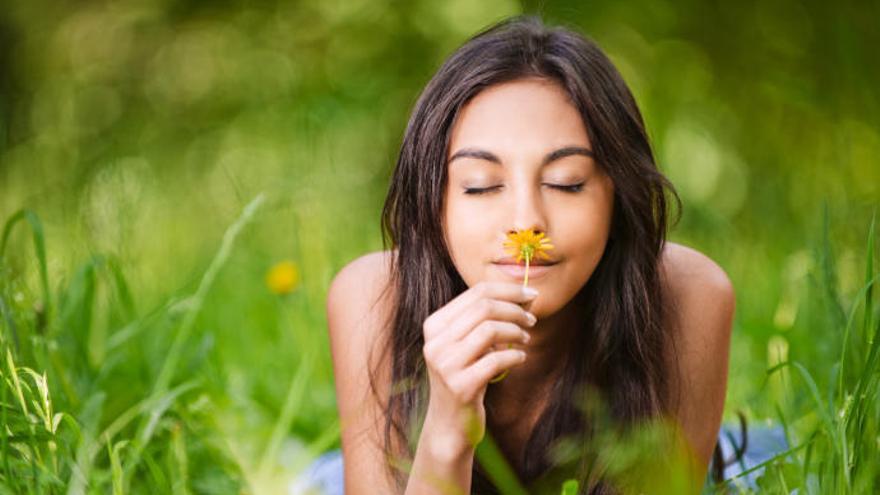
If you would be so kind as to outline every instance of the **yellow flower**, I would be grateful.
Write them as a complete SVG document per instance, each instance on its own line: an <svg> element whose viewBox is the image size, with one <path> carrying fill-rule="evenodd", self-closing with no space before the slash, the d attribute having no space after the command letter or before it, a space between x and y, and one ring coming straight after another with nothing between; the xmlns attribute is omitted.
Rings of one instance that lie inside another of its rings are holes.
<svg viewBox="0 0 880 495"><path fill-rule="evenodd" d="M545 237L544 233L536 233L531 229L526 229L513 232L507 234L507 239L504 243L504 247L507 253L511 256L516 256L516 261L519 262L525 259L526 269L523 284L524 288L528 283L528 276L530 261L536 257L546 260L551 259L545 252L555 248L550 242L550 239Z"/></svg>
<svg viewBox="0 0 880 495"><path fill-rule="evenodd" d="M281 295L287 294L295 290L299 282L299 272L295 263L288 260L284 260L271 267L266 276L266 285L274 293Z"/></svg>
<svg viewBox="0 0 880 495"><path fill-rule="evenodd" d="M535 256L547 260L551 259L545 252L554 248L544 233L536 233L531 229L526 229L513 232L507 234L507 238L504 243L504 247L508 255L515 256L518 263L524 259L526 268L523 282L523 286L526 287L528 283L528 277L530 262ZM491 379L489 383L495 383L504 379L510 370L506 370L497 376ZM509 343L508 348L512 347Z"/></svg>

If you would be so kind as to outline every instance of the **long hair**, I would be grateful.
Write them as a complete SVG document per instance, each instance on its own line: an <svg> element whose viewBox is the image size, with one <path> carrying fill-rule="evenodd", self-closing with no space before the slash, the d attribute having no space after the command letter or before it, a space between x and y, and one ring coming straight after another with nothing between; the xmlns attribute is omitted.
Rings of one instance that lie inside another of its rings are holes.
<svg viewBox="0 0 880 495"><path fill-rule="evenodd" d="M534 481L553 468L549 452L555 441L564 437L589 435L591 416L571 401L585 386L598 391L612 419L625 427L670 411L668 367L664 358L671 342L664 327L664 303L658 263L665 241L668 215L666 191L682 208L675 190L657 168L641 114L624 80L604 53L590 40L564 27L548 27L536 16L520 16L504 20L472 37L446 60L418 98L409 120L382 214L383 243L392 251L390 286L397 290L382 348L391 359L391 381L398 387L387 397L379 397L385 413L384 447L387 457L411 459L428 400L428 384L424 359L422 326L425 319L467 288L453 264L443 237L441 218L447 177L446 158L452 127L462 107L483 89L496 84L534 77L554 81L564 88L581 116L588 133L597 164L614 182L614 201L611 228L606 249L594 273L577 295L583 319L561 378L552 389L549 403L528 440L523 458L512 463L522 482ZM472 493L493 493L482 466L474 462ZM407 475L390 467L390 472L402 489ZM591 484L593 492L603 492L608 488L601 482ZM377 395L374 376L371 370L372 391Z"/></svg>

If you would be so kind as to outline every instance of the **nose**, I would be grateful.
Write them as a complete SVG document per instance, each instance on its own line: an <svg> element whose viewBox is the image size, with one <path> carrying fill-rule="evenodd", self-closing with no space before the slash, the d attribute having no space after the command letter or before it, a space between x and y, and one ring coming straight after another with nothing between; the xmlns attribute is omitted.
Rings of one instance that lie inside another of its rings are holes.
<svg viewBox="0 0 880 495"><path fill-rule="evenodd" d="M526 184L518 188L515 194L511 195L515 204L511 205L510 210L512 213L512 228L508 231L513 231L531 229L536 233L546 232L547 226L547 221L545 207L540 189L540 185L534 186L530 184Z"/></svg>

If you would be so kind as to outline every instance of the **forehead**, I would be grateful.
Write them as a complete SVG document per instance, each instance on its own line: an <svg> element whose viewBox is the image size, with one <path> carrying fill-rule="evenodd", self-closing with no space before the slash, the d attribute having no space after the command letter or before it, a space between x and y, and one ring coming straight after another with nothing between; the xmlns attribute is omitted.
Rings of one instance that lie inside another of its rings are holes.
<svg viewBox="0 0 880 495"><path fill-rule="evenodd" d="M461 147L475 146L491 148L499 152L505 151L546 153L547 148L570 145L582 145L589 148L589 138L581 116L571 101L569 95L558 83L543 79L525 79L494 85L480 92L462 108L451 132L448 156Z"/></svg>

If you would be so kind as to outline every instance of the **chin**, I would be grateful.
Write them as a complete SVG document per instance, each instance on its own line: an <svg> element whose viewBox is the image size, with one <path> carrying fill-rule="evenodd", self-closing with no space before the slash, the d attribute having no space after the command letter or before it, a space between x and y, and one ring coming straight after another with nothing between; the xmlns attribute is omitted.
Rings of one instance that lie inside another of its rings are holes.
<svg viewBox="0 0 880 495"><path fill-rule="evenodd" d="M538 297L529 309L539 320L547 318L557 313L563 307L559 305L557 300L541 300L541 294Z"/></svg>

